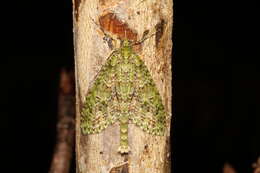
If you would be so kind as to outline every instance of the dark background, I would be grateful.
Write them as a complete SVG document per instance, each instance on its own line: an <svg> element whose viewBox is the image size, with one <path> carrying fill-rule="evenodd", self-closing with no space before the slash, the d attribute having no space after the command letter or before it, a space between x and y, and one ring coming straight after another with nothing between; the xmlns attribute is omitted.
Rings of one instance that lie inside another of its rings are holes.
<svg viewBox="0 0 260 173"><path fill-rule="evenodd" d="M256 60L259 56L258 45L253 42L258 40L256 25L259 21L256 16L257 11L256 3L247 1L243 3L217 0L175 0L174 35L174 51L173 56L174 68L174 100L174 112L172 133L173 169L175 173L197 172L206 173L220 172L224 163L229 162L241 173L252 173L251 165L260 154L260 116L259 65ZM1 85L0 113L1 155L0 172L11 172L44 173L48 172L49 167L55 142L55 133L59 72L62 67L73 68L73 41L71 0L40 1L26 0L22 1L14 0L2 6L3 17L2 24L2 39L4 43L1 47L2 51L0 63Z"/></svg>

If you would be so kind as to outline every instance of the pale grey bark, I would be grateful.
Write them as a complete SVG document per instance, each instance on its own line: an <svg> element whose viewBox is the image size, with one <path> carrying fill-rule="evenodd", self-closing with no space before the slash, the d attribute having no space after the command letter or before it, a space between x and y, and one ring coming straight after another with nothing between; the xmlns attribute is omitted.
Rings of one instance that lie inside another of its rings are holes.
<svg viewBox="0 0 260 173"><path fill-rule="evenodd" d="M128 0L124 1L116 0L106 1L104 0L82 1L74 0L74 14L73 12L74 32L75 62L76 80L76 155L77 169L78 173L166 173L170 172L170 142L169 144L170 131L172 95L171 90L171 62L172 38L173 4L171 0L155 0L151 1L145 0ZM131 124L129 126L129 144L131 148L131 152L127 155L122 155L117 152L119 144L119 125L117 123L109 127L101 133L87 136L83 135L80 130L80 112L86 93L102 65L113 50L109 44L104 39L104 32L109 34L115 39L125 37L137 41L141 39L143 35L148 29L150 34L155 33L155 36L148 39L137 49L137 52L145 63L149 70L163 99L166 110L168 114L167 121L167 135L163 136L156 136L150 135L144 132L139 128ZM100 17L112 13L115 18L106 18L104 24L100 24Z"/></svg>

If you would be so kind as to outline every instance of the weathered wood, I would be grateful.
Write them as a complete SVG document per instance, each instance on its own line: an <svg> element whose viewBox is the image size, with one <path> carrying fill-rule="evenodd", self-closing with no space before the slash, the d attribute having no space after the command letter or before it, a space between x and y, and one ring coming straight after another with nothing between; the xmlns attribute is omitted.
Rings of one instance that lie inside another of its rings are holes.
<svg viewBox="0 0 260 173"><path fill-rule="evenodd" d="M170 158L169 143L171 114L171 79L171 61L172 39L171 41L173 14L172 7L173 5L171 0L156 0L152 1L146 0L110 0L112 1L100 0L87 1L81 0L74 0L74 14L73 12L74 32L75 63L76 81L76 155L77 169L78 173L166 173L170 172ZM157 86L168 114L167 121L167 135L163 136L155 136L147 134L133 124L129 124L129 144L131 148L131 152L126 155L122 155L117 152L119 144L119 124L117 123L107 128L99 134L87 135L82 135L80 128L80 113L87 91L101 67L114 49L119 47L106 37L106 33L112 36L114 40L125 39L136 41L141 40L142 36L146 34L152 36L135 48L137 53L145 63L149 70ZM150 35L155 34L155 36Z"/></svg>

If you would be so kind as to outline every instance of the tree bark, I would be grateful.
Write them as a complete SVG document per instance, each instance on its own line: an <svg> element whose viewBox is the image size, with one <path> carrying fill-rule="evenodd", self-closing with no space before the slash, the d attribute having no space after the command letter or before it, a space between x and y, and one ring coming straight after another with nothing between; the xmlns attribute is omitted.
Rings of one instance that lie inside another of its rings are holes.
<svg viewBox="0 0 260 173"><path fill-rule="evenodd" d="M74 47L75 53L76 96L76 161L78 173L166 173L170 172L170 131L172 95L171 90L171 69L172 33L172 23L173 19L172 0L124 0L110 0L112 1L100 0L87 1L81 0L73 0ZM167 134L163 136L158 136L147 134L133 124L129 124L129 129L128 134L131 153L122 155L116 151L119 145L119 124L117 123L108 127L100 133L89 135L83 135L80 128L80 114L85 98L87 92L94 80L100 69L113 50L117 48L107 36L108 35L115 40L127 39L136 42L140 41L144 35L150 36L143 43L135 47L135 51L142 59L149 70L162 98L167 114Z"/></svg>

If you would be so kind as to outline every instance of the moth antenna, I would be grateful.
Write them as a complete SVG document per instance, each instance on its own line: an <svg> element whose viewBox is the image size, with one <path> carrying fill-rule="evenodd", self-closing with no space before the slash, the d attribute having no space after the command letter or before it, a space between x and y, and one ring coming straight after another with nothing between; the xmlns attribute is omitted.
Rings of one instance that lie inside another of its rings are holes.
<svg viewBox="0 0 260 173"><path fill-rule="evenodd" d="M156 35L156 32L150 35L151 36L146 37L147 34L143 36L141 40L131 44L132 45L136 45L141 44L146 40Z"/></svg>

